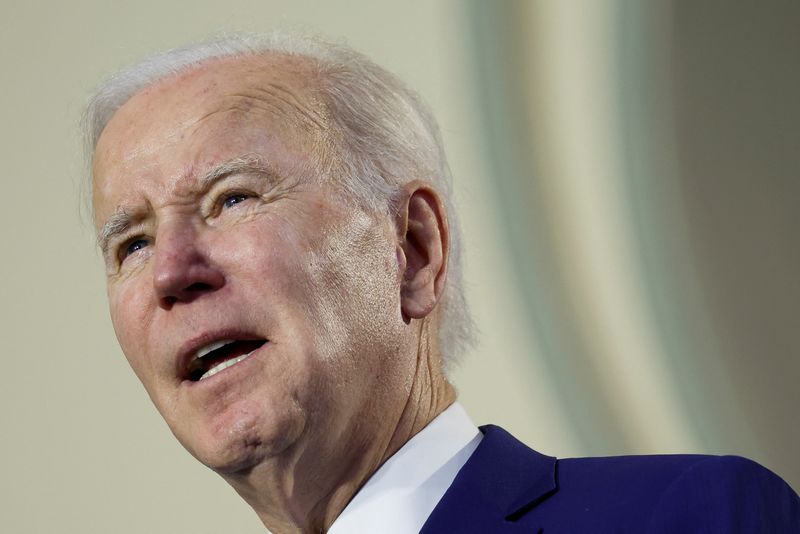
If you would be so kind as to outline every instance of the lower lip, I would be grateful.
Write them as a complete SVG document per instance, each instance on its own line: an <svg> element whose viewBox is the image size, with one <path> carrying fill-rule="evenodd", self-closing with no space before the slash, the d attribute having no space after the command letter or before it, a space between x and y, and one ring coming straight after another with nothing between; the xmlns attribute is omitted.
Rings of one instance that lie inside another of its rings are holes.
<svg viewBox="0 0 800 534"><path fill-rule="evenodd" d="M233 378L237 369L241 372L247 368L246 362L255 360L255 358L262 349L269 345L269 341L257 349L249 353L242 359L220 370L209 376L208 374L204 375L201 379L196 381L186 380L190 386L197 387L218 382L221 378L219 377L229 377Z"/></svg>
<svg viewBox="0 0 800 534"><path fill-rule="evenodd" d="M251 352L226 361L219 364L211 369L201 377L198 381L206 380L227 369L244 361L250 357L255 351Z"/></svg>

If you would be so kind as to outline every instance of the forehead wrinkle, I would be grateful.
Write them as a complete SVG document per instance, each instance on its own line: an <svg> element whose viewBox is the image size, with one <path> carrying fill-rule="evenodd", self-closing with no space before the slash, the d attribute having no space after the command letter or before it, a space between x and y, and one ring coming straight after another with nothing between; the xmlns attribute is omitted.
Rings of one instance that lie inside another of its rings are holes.
<svg viewBox="0 0 800 534"><path fill-rule="evenodd" d="M194 123L197 124L219 113L238 113L245 115L255 110L260 110L288 120L288 124L298 126L307 132L323 132L327 130L327 118L323 107L312 97L310 103L290 87L274 82L268 82L265 86L253 83L231 92L220 95L221 105L199 117Z"/></svg>
<svg viewBox="0 0 800 534"><path fill-rule="evenodd" d="M199 117L188 126L193 133L202 128L205 121L218 119L227 122L221 116L232 115L230 124L235 128L251 127L283 143L288 143L302 150L303 145L312 152L313 168L322 173L328 156L326 149L330 144L326 127L327 120L324 114L305 110L301 107L296 107L288 97L274 98L262 98L244 93L230 93L220 97L228 101L223 106L219 106ZM256 152L252 152L222 163L237 166L238 171L268 175L276 179L280 177L276 167L267 162ZM277 131L260 124L259 111L287 119L277 123ZM298 136L290 130L294 126L299 127L308 137ZM183 173L187 178L192 178L194 169L190 168ZM206 175L217 172L217 168L207 171ZM303 164L304 171L310 170Z"/></svg>
<svg viewBox="0 0 800 534"><path fill-rule="evenodd" d="M263 89L251 89L256 94L250 94L246 92L239 92L226 95L227 99L233 99L232 110L240 111L246 114L256 110L266 112L287 120L289 125L297 125L307 132L316 131L320 128L314 120L310 120L307 112L297 107L287 98L274 95Z"/></svg>
<svg viewBox="0 0 800 534"><path fill-rule="evenodd" d="M266 88L256 87L251 89L259 94L270 96L283 102L300 113L306 120L315 126L317 130L324 131L327 129L327 124L326 115L321 112L320 103L312 99L311 105L305 105L306 103L300 100L295 92L280 84L272 82L268 84Z"/></svg>

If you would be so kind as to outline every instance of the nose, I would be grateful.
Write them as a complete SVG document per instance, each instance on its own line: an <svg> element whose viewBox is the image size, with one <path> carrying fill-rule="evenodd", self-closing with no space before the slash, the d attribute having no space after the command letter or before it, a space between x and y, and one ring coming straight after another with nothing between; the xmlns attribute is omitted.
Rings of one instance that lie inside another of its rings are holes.
<svg viewBox="0 0 800 534"><path fill-rule="evenodd" d="M211 262L209 247L200 241L197 230L186 224L174 224L160 228L156 236L154 264L153 283L159 306L168 310L178 303L187 303L215 291L224 286L225 278L222 270Z"/></svg>

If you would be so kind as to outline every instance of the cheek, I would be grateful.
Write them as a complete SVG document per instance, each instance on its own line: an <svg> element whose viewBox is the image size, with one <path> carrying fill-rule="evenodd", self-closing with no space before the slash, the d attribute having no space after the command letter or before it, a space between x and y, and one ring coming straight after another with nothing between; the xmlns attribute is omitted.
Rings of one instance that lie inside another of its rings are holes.
<svg viewBox="0 0 800 534"><path fill-rule="evenodd" d="M110 315L115 333L121 348L133 369L141 379L146 351L145 342L147 338L146 332L148 323L146 311L147 307L143 292L137 291L134 284L129 283L109 288L108 293Z"/></svg>
<svg viewBox="0 0 800 534"><path fill-rule="evenodd" d="M324 324L328 326L333 346L345 347L349 352L363 351L371 346L379 347L384 341L397 335L395 318L399 318L399 290L393 246L379 233L372 228L361 225L354 225L333 236L324 248L309 255L309 282L319 316Z"/></svg>
<svg viewBox="0 0 800 534"><path fill-rule="evenodd" d="M293 278L299 277L297 261L298 251L294 250L291 242L283 239L270 228L268 232L256 225L246 228L240 228L235 232L220 234L218 243L214 246L215 263L221 266L229 283L245 287L249 293L262 299L262 305L274 307L277 299L286 294Z"/></svg>

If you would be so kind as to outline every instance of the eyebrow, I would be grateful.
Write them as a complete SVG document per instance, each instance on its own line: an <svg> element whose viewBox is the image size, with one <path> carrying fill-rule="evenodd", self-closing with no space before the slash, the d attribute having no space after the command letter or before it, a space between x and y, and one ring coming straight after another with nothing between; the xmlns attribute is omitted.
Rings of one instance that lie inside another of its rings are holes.
<svg viewBox="0 0 800 534"><path fill-rule="evenodd" d="M277 183L277 175L272 167L264 162L257 154L246 154L225 161L215 166L204 174L200 180L200 191L207 191L217 182L231 175L238 174L259 174ZM107 254L110 242L116 237L127 231L132 225L137 217L132 213L124 208L119 208L104 224L98 234L97 243L104 256Z"/></svg>
<svg viewBox="0 0 800 534"><path fill-rule="evenodd" d="M228 176L236 174L260 174L274 181L277 179L277 175L272 167L264 162L262 158L256 154L246 154L225 161L215 166L210 170L204 174L200 181L201 187L203 191L207 190L216 182Z"/></svg>

